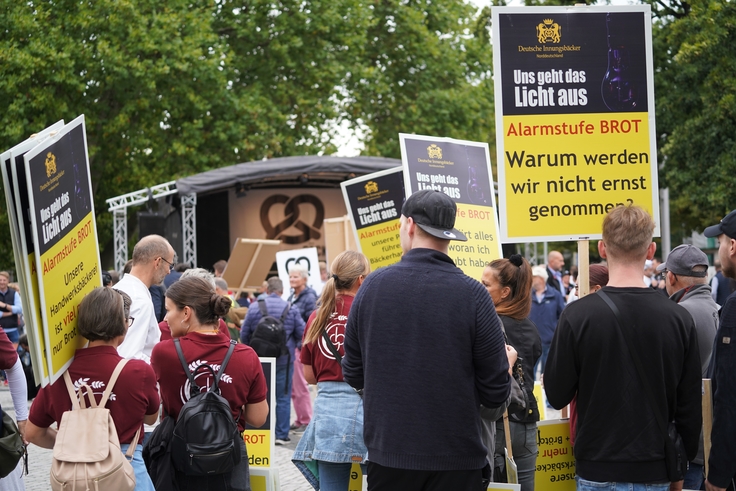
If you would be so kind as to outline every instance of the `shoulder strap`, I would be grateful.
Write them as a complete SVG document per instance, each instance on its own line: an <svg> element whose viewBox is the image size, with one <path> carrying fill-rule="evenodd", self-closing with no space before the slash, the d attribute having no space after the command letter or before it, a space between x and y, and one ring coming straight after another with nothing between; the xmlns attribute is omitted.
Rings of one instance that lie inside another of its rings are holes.
<svg viewBox="0 0 736 491"><path fill-rule="evenodd" d="M119 376L123 368L129 360L127 359L121 359L117 365L110 378L101 400L99 404L100 407L105 407L106 403Z"/></svg>
<svg viewBox="0 0 736 491"><path fill-rule="evenodd" d="M280 318L280 319L283 324L290 310L291 306L291 304L287 304Z"/></svg>
<svg viewBox="0 0 736 491"><path fill-rule="evenodd" d="M79 400L77 396L76 391L73 385L69 374L68 370L64 372L63 376L65 383L67 389L72 403L73 410L77 410L81 409Z"/></svg>
<svg viewBox="0 0 736 491"><path fill-rule="evenodd" d="M633 349L623 327L623 323L621 318L620 311L607 294L601 288L597 293L611 309L616 319L616 323L622 336L625 341L637 372L638 377L644 389L647 399L652 410L661 432L664 436L666 443L669 439L667 426L656 409L653 393L647 381L643 376L644 370L639 357Z"/></svg>
<svg viewBox="0 0 736 491"><path fill-rule="evenodd" d="M323 330L322 333L323 338L326 342L327 346L328 347L338 363L339 364L341 365L342 356L339 353L337 349L331 341L325 330Z"/></svg>
<svg viewBox="0 0 736 491"><path fill-rule="evenodd" d="M196 384L194 377L190 371L182 350L179 339L175 337L174 343L177 354L185 374L189 380L190 384L190 395L195 394L199 392L199 388Z"/></svg>
<svg viewBox="0 0 736 491"><path fill-rule="evenodd" d="M216 388L219 384L219 382L230 359L234 351L234 348L238 341L231 339L229 347L226 355L217 374L215 376L215 380L212 388Z"/></svg>
<svg viewBox="0 0 736 491"><path fill-rule="evenodd" d="M265 299L259 299L258 302L259 309L261 313L264 317L268 315L268 312L265 303Z"/></svg>

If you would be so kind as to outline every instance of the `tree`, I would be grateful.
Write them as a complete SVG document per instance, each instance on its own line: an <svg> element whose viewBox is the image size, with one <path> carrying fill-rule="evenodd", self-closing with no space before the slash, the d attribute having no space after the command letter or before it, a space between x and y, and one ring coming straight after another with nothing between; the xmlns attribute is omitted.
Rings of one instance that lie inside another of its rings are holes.
<svg viewBox="0 0 736 491"><path fill-rule="evenodd" d="M365 145L365 154L398 157L400 153L398 132L447 136L478 141L495 142L492 67L492 49L490 43L490 9L486 8L477 16L473 7L460 0L435 1L423 0L405 2L387 0L372 2L362 49L356 66L352 68L343 83L348 93L345 106L352 122L364 124L368 129Z"/></svg>
<svg viewBox="0 0 736 491"><path fill-rule="evenodd" d="M704 225L717 221L734 208L736 201L736 188L733 184L736 170L736 60L732 55L732 49L736 44L736 5L732 2L700 0L691 2L673 2L658 20L654 28L657 108L657 130L661 169L661 187L669 187L673 220L673 226L681 226L685 233L694 230L702 231Z"/></svg>

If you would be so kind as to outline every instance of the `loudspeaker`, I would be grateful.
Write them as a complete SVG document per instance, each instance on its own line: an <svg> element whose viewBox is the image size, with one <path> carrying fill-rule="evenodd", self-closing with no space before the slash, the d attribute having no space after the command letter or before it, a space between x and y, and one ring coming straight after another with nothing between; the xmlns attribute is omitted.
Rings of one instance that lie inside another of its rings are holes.
<svg viewBox="0 0 736 491"><path fill-rule="evenodd" d="M138 212L139 238L142 238L148 235L156 234L161 236L165 236L166 226L166 216L152 212Z"/></svg>

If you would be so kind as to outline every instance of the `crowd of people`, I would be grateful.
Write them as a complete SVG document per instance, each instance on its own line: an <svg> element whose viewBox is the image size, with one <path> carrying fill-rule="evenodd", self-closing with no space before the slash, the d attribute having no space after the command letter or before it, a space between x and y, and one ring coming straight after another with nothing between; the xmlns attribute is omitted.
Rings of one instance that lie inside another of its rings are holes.
<svg viewBox="0 0 736 491"><path fill-rule="evenodd" d="M598 250L603 262L588 267L588 294L581 297L577 273L566 271L564 254L552 250L546 264L533 266L519 254L491 261L477 280L464 274L448 256L450 240L468 240L455 226L456 204L441 192L425 190L412 194L403 204L399 228L403 256L398 264L371 273L368 258L355 251L342 252L324 272L321 296L308 285L308 271L296 265L289 270L289 295L279 277L268 278L259 297L232 299L220 277L227 264L218 261L213 272L176 266L174 248L160 235L141 238L120 281L112 273L78 305L78 331L89 343L77 352L64 377L40 389L28 412L29 393L22 360L28 349L12 344L23 321L18 292L8 288L9 275L0 271L0 368L5 370L23 440L53 449L62 415L73 407L72 397L106 399L122 450L130 457L138 490L169 489L250 490L247 446L240 437L233 466L212 475L192 475L175 464L165 478L147 468L142 452L153 425L160 421L158 440L166 439L190 397L214 384L226 402L240 435L247 425L261 427L269 414L266 382L255 347L258 328L266 318L280 319L285 342L275 364L275 443L283 444L300 435L292 461L316 490L347 490L353 463L363 466L370 490L484 489L490 481L504 482L507 475L505 450L512 450L522 491L534 491L540 410L533 393L534 378L541 380L551 408L569 407L578 489L727 489L736 473L736 437L733 430L736 362L731 340L736 333L736 295L730 288L736 276L736 210L703 233L718 240L717 274L708 282L710 263L705 252L688 243L674 248L663 263L656 260L652 217L638 206L617 206L604 219ZM713 380L713 428L707 476L701 405L701 377ZM0 489L23 489L20 467L0 481ZM680 448L685 466L673 465L672 450ZM247 307L241 326L229 311ZM314 404L307 385L318 386ZM221 373L202 371L201 367L222 367ZM115 382L113 397L104 388Z"/></svg>

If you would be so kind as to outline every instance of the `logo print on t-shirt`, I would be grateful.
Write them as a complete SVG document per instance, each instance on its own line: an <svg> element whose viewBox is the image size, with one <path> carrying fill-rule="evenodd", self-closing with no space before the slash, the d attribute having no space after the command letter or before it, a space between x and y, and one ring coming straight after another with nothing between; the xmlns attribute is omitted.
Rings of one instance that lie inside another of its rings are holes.
<svg viewBox="0 0 736 491"><path fill-rule="evenodd" d="M101 400L102 395L103 395L106 384L105 382L99 380L95 380L90 382L90 378L80 378L73 382L78 398L80 394L80 389L84 384L90 387L95 395L95 396L99 395ZM109 399L111 401L117 400L114 392L111 392ZM87 394L86 389L83 393L86 395Z"/></svg>
<svg viewBox="0 0 736 491"><path fill-rule="evenodd" d="M348 317L343 315L336 316L334 312L330 318L330 323L326 326L326 331L330 340L338 352L340 351L344 343L344 327ZM335 358L327 344L324 338L320 336L318 345L320 349L321 354L328 359L335 360Z"/></svg>
<svg viewBox="0 0 736 491"><path fill-rule="evenodd" d="M200 392L205 392L209 389L213 379L208 369L204 369L195 374L196 369L202 364L206 364L210 365L216 374L220 370L221 364L208 363L206 360L197 360L190 363L188 366L189 371L195 375L194 378L196 383L200 388ZM190 399L190 383L187 377L185 382L180 388L179 392L182 403L185 403ZM221 383L233 384L233 380L231 376L224 372L220 380Z"/></svg>

